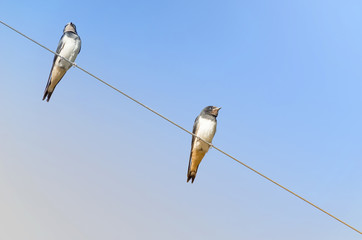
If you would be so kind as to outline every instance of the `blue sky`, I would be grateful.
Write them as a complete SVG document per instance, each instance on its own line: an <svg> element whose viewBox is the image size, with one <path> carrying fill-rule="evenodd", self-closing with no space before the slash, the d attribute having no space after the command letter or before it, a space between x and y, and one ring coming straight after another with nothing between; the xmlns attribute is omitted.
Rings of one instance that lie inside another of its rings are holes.
<svg viewBox="0 0 362 240"><path fill-rule="evenodd" d="M9 24L55 51L66 22L74 22L82 41L82 49L76 63L190 130L197 115L207 105L221 106L214 144L360 230L362 226L361 192L362 144L361 107L362 5L360 1L83 1L66 3L62 1L2 1L0 5L1 20ZM205 156L193 185L185 183L191 137L77 69L70 69L58 86L49 103L41 101L53 58L51 54L7 28L0 25L1 41L0 124L0 238L13 240L34 239L38 240L57 239L269 239L359 239L360 235L294 197L213 149Z"/></svg>

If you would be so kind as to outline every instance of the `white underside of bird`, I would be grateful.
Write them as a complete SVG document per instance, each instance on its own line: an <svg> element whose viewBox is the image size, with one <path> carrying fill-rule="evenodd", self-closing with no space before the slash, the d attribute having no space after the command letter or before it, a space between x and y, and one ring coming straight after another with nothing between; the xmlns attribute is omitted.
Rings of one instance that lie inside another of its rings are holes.
<svg viewBox="0 0 362 240"><path fill-rule="evenodd" d="M60 51L59 55L60 55L65 58L72 62L74 62L76 58L79 51L80 46L80 42L73 38L71 38L66 35L65 35L62 40L64 42L64 46L62 50ZM56 65L63 68L67 70L73 65L71 64L65 60L64 60L59 57L58 57L55 63L55 65Z"/></svg>
<svg viewBox="0 0 362 240"><path fill-rule="evenodd" d="M198 121L198 128L195 134L197 136L210 143L211 143L216 131L216 122L206 118L200 117ZM208 151L210 147L208 144L201 140L195 137L194 148L195 149L199 151Z"/></svg>

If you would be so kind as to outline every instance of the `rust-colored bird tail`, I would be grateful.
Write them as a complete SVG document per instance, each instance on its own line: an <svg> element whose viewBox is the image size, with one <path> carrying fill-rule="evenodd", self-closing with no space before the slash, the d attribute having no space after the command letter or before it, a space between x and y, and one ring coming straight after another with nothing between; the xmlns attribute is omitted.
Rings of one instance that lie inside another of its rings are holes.
<svg viewBox="0 0 362 240"><path fill-rule="evenodd" d="M191 179L191 183L193 183L197 173L199 165L201 162L206 153L206 151L202 151L192 150L190 154L189 166L188 168L187 177L187 181L188 183Z"/></svg>
<svg viewBox="0 0 362 240"><path fill-rule="evenodd" d="M48 89L46 89L42 100L45 100L45 98L48 103L50 99L53 92L49 92Z"/></svg>
<svg viewBox="0 0 362 240"><path fill-rule="evenodd" d="M196 176L196 172L194 171L190 172L192 171L189 171L187 177L187 181L188 183L191 179L191 183L193 183Z"/></svg>
<svg viewBox="0 0 362 240"><path fill-rule="evenodd" d="M67 70L61 67L55 66L53 66L52 70L51 70L46 88L44 93L43 100L45 100L45 98L48 103L49 101L55 88L65 74Z"/></svg>

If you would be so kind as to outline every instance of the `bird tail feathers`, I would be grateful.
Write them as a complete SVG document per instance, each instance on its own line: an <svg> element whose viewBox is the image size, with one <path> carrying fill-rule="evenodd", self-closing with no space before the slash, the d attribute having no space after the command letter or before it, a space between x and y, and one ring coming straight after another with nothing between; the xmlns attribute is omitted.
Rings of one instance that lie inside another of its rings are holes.
<svg viewBox="0 0 362 240"><path fill-rule="evenodd" d="M46 89L42 100L45 100L45 98L48 103L50 99L53 92L54 91L50 92L47 87Z"/></svg>
<svg viewBox="0 0 362 240"><path fill-rule="evenodd" d="M44 93L43 100L47 99L46 100L48 103L49 101L55 88L65 74L67 70L61 67L57 66L53 66L51 72L49 76L48 82Z"/></svg>
<svg viewBox="0 0 362 240"><path fill-rule="evenodd" d="M187 177L187 181L188 183L191 179L191 183L193 183L195 179L196 175L196 172L194 171L189 171Z"/></svg>

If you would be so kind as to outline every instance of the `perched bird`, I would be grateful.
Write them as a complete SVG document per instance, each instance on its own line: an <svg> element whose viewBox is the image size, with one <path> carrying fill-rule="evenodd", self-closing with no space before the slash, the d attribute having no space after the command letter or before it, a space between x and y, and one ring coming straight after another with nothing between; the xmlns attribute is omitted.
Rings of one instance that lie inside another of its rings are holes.
<svg viewBox="0 0 362 240"><path fill-rule="evenodd" d="M197 136L201 138L209 143L211 143L215 134L217 122L216 118L218 115L218 110L222 109L214 106L208 106L203 109L200 114L196 119L193 128L193 133ZM209 151L210 145L199 139L194 136L193 135L192 139L188 170L187 178L187 182L191 181L193 183L197 173L198 167L206 153Z"/></svg>
<svg viewBox="0 0 362 240"><path fill-rule="evenodd" d="M81 49L81 38L77 35L76 26L71 22L65 26L63 32L64 32L59 42L56 52L57 53L69 61L74 62ZM54 57L53 63L48 80L45 90L43 99L49 101L54 90L56 86L60 81L63 77L67 70L71 68L72 64L61 58L56 55Z"/></svg>

